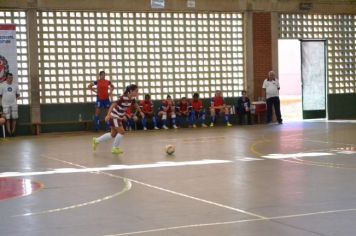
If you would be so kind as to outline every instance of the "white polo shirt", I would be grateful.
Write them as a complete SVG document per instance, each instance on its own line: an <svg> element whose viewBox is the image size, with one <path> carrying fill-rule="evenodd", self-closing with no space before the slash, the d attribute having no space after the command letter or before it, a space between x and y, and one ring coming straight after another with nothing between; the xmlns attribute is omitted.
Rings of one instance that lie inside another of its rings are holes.
<svg viewBox="0 0 356 236"><path fill-rule="evenodd" d="M15 105L17 102L16 95L19 95L20 93L18 87L18 85L13 83L11 85L6 83L7 82L3 82L0 86L0 95L2 95L2 105L4 106L8 106Z"/></svg>
<svg viewBox="0 0 356 236"><path fill-rule="evenodd" d="M263 83L263 84L262 88L266 89L266 97L267 99L273 97L278 97L279 95L279 89L280 87L278 79L273 80L269 81L267 80L269 79L265 79Z"/></svg>

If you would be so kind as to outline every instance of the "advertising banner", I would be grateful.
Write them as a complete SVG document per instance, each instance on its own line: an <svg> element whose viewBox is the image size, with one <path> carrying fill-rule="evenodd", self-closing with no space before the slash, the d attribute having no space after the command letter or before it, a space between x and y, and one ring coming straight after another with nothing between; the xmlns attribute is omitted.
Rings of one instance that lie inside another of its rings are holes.
<svg viewBox="0 0 356 236"><path fill-rule="evenodd" d="M17 83L18 74L17 65L16 39L16 25L10 24L0 24L0 83L4 81L7 73L13 73L14 83Z"/></svg>

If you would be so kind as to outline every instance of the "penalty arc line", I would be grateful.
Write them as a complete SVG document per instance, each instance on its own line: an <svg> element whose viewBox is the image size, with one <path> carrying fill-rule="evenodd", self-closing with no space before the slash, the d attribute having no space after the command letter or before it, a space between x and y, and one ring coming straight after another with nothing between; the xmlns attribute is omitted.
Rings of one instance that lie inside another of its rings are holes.
<svg viewBox="0 0 356 236"><path fill-rule="evenodd" d="M58 212L73 209L86 206L91 205L105 201L113 198L123 194L131 189L132 185L130 181L126 179L124 179L125 186L124 187L122 190L114 194L98 199L92 201L74 205L68 206L66 207L53 209L39 212L32 212L19 215L15 215L11 217L14 217L28 216L39 215L44 214Z"/></svg>

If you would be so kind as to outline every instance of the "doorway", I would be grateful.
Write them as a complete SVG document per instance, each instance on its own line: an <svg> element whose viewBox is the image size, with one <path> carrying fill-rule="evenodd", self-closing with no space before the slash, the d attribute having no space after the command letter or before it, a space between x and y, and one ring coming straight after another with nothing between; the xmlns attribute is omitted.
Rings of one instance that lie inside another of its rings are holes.
<svg viewBox="0 0 356 236"><path fill-rule="evenodd" d="M299 40L295 39L280 39L278 42L278 68L279 72L278 76L281 88L280 93L281 109L282 117L284 121L297 121L303 119L302 102L302 95L301 72L301 44Z"/></svg>
<svg viewBox="0 0 356 236"><path fill-rule="evenodd" d="M326 40L300 40L301 46L301 64L302 98L303 115L303 119L326 118L326 51Z"/></svg>

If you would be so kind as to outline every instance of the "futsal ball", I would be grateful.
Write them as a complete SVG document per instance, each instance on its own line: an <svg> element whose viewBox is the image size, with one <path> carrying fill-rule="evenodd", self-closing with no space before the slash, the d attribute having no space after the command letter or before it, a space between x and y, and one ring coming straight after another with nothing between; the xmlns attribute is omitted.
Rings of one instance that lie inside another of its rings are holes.
<svg viewBox="0 0 356 236"><path fill-rule="evenodd" d="M166 145L165 150L168 155L172 155L175 151L175 146L171 144L167 144L169 145Z"/></svg>

